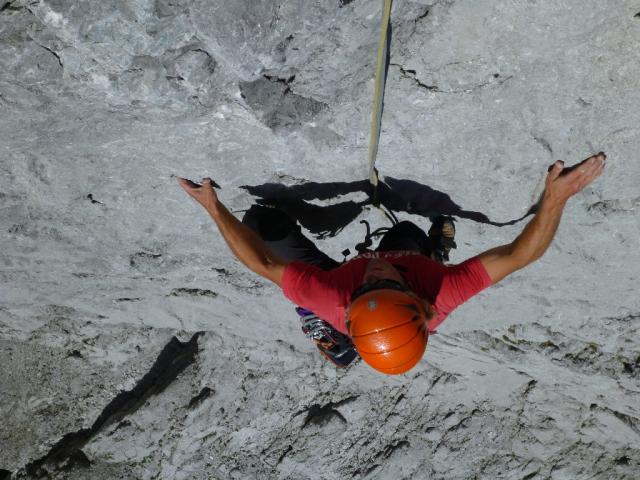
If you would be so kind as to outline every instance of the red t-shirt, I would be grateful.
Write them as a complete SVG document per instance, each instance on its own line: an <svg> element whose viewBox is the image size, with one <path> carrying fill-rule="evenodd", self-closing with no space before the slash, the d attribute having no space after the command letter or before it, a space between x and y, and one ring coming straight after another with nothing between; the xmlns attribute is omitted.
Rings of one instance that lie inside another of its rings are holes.
<svg viewBox="0 0 640 480"><path fill-rule="evenodd" d="M336 329L347 335L345 315L350 302L352 292L363 283L364 274L369 260L373 258L384 258L397 267L414 293L430 302L438 314L429 322L429 329L432 333L444 320L448 314L471 297L491 285L491 280L486 270L476 256L458 265L445 266L415 252L401 251L365 253L332 270L325 271L318 267L297 261L290 263L285 269L282 284L283 294L297 305L312 311L320 318L328 322Z"/></svg>

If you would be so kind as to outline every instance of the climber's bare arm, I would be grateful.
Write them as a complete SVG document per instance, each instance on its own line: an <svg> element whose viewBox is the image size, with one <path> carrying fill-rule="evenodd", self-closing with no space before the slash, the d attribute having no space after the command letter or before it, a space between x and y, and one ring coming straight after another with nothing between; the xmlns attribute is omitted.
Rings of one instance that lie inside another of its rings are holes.
<svg viewBox="0 0 640 480"><path fill-rule="evenodd" d="M517 270L522 269L542 256L549 246L557 230L565 205L569 198L582 190L594 180L601 175L605 166L606 154L600 153L564 170L564 163L560 160L551 167L546 180L545 190L542 196L537 213L520 234L512 243L494 248L483 253L479 257L494 284Z"/></svg>
<svg viewBox="0 0 640 480"><path fill-rule="evenodd" d="M213 181L209 178L203 179L201 185L183 178L178 178L178 182L187 193L206 209L216 224L223 237L237 259L255 273L281 286L284 269L289 262L274 254L258 235L241 222L220 202L213 187Z"/></svg>

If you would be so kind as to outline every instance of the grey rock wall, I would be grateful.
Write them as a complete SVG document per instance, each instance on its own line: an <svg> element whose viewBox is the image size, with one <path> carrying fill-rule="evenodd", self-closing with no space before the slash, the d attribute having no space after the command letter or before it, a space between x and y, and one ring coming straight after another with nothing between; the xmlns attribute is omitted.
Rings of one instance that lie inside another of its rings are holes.
<svg viewBox="0 0 640 480"><path fill-rule="evenodd" d="M293 309L273 286L249 273L232 257L209 219L177 187L175 175L198 179L209 174L222 185L221 198L239 215L270 182L284 185L282 194L308 191L307 209L349 202L350 222L318 226L319 245L336 259L363 238L362 218L379 227L387 223L376 210L361 207L367 196L358 182L367 177L366 156L381 3L361 0L277 1L86 1L0 0L0 478L193 478L636 479L640 470L639 217L640 2L636 0L396 1L392 12L393 37L378 169L402 194L396 200L400 216L428 228L428 216L446 211L459 217L455 263L515 237L525 224L548 165L559 157L571 163L603 149L610 158L606 173L568 206L555 242L542 260L486 291L455 312L431 339L425 360L407 375L384 378L361 363L339 372L321 358L299 330Z"/></svg>

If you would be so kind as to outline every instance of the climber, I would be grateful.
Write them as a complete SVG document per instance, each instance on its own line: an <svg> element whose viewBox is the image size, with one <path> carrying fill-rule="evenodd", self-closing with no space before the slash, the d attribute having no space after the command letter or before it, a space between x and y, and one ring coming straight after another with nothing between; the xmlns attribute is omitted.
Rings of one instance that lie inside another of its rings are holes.
<svg viewBox="0 0 640 480"><path fill-rule="evenodd" d="M284 259L296 260L328 270L339 267L340 263L329 257L318 249L311 241L302 234L300 226L282 210L254 204L245 214L242 221L262 238L271 252ZM416 252L441 263L449 260L449 251L456 246L454 239L455 229L452 217L440 216L435 218L427 236L418 226L409 221L398 222L392 212L386 212L393 224L391 228L382 227L370 233L368 222L362 221L367 227L367 233L363 242L354 247L360 254L371 252L372 238L384 236L375 251L403 251ZM355 360L358 355L349 336L342 333L320 318L313 311L297 306L296 311L300 317L302 330L305 335L314 341L320 353L339 367L346 367ZM348 249L342 254L348 255Z"/></svg>
<svg viewBox="0 0 640 480"><path fill-rule="evenodd" d="M338 264L322 253L278 212L270 213L275 221L264 221L265 229L249 217L242 224L219 200L210 178L204 178L201 185L183 178L177 179L183 189L207 210L235 256L251 270L281 287L285 296L293 302L328 322L334 329L350 338L364 361L379 371L392 374L406 372L418 362L424 353L429 333L433 333L451 311L477 293L541 257L552 241L567 201L602 174L607 156L601 152L567 169L561 160L550 167L536 214L513 242L489 250L456 265L445 265L427 257L424 245L425 234L408 222L401 222L388 231L376 251L364 253L342 264ZM281 227L291 227L283 236Z"/></svg>

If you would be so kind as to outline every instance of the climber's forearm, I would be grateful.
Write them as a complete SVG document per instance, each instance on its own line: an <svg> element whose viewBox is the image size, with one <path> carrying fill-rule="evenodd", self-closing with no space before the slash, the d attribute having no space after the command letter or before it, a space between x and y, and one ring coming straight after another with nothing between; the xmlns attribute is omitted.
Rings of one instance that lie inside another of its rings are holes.
<svg viewBox="0 0 640 480"><path fill-rule="evenodd" d="M212 205L205 207L216 224L223 237L237 259L254 272L272 281L280 286L284 269L289 262L274 254L259 236L235 217L221 202L217 201Z"/></svg>
<svg viewBox="0 0 640 480"><path fill-rule="evenodd" d="M523 268L541 257L546 251L550 245L555 235L559 225L566 202L551 197L545 192L541 201L538 211L534 217L527 225L518 237L512 242L511 247L512 254L522 269Z"/></svg>
<svg viewBox="0 0 640 480"><path fill-rule="evenodd" d="M498 282L511 273L525 267L542 256L548 248L556 233L567 201L574 195L582 190L603 172L605 164L606 155L602 152L588 158L574 166L564 169L564 163L560 161L556 162L548 171L544 192L535 216L512 243L494 248L481 254L479 258L493 282Z"/></svg>

